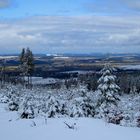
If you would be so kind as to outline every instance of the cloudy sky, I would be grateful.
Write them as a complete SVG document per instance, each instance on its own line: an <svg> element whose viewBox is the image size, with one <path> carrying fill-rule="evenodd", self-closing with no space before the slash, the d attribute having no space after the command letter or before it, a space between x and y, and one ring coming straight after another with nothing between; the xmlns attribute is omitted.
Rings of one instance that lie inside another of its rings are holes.
<svg viewBox="0 0 140 140"><path fill-rule="evenodd" d="M95 53L99 52L104 53L140 53L140 0L0 0L0 54L13 53L17 53L24 47L30 47L34 53Z"/></svg>

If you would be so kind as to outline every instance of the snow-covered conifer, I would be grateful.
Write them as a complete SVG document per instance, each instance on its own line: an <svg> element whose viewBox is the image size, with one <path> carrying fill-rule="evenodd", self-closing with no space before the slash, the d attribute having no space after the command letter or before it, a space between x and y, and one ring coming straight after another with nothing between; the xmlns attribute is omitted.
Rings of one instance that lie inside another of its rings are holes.
<svg viewBox="0 0 140 140"><path fill-rule="evenodd" d="M56 99L54 96L50 95L48 98L47 102L46 102L47 116L47 117L51 118L54 117L58 117L62 115L67 114L67 112L65 108L66 108L65 105L66 104Z"/></svg>
<svg viewBox="0 0 140 140"><path fill-rule="evenodd" d="M9 99L8 107L10 111L18 111L19 107L19 105L20 99L18 94L17 94L13 91L11 94L11 99Z"/></svg>
<svg viewBox="0 0 140 140"><path fill-rule="evenodd" d="M117 102L119 99L119 92L120 88L119 87L116 83L116 76L112 74L115 69L113 68L108 64L101 70L102 76L99 78L98 83L99 83L98 87L99 95L98 102L97 104L100 109L100 113L107 114L117 106Z"/></svg>
<svg viewBox="0 0 140 140"><path fill-rule="evenodd" d="M22 100L22 102L21 102L19 111L20 115L21 118L30 119L34 118L35 116L35 106L34 101L32 95L26 95Z"/></svg>
<svg viewBox="0 0 140 140"><path fill-rule="evenodd" d="M8 87L10 88L6 90L8 90L4 97L7 97L4 99L7 99L8 107L9 110L12 111L18 111L19 108L20 96L19 92L15 89L12 89L12 87Z"/></svg>
<svg viewBox="0 0 140 140"><path fill-rule="evenodd" d="M73 99L70 109L70 116L73 117L94 117L95 113L95 110L94 105L91 99L89 99L91 98L87 96L85 92L82 92L80 95L80 97L78 97L74 99Z"/></svg>

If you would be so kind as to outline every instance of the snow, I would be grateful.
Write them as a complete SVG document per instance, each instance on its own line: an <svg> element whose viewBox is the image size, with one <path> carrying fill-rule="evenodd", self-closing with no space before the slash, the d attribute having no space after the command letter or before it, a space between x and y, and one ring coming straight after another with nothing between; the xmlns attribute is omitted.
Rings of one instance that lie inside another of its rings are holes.
<svg viewBox="0 0 140 140"><path fill-rule="evenodd" d="M18 56L0 56L0 59L11 59L18 58Z"/></svg>
<svg viewBox="0 0 140 140"><path fill-rule="evenodd" d="M54 57L60 56L62 55L54 54L46 54L46 56L50 57L51 56L56 56Z"/></svg>
<svg viewBox="0 0 140 140"><path fill-rule="evenodd" d="M10 112L5 109L6 105L4 104L0 104L0 139L3 140L48 140L94 140L92 139L99 140L139 140L140 138L139 128L134 128L118 126L117 125L109 124L101 120L89 118L81 118L77 119L67 118L59 118L47 119L47 121L45 124L45 119L41 118L31 119L18 119L18 116L16 112ZM65 123L64 122L72 126L73 124L74 128L75 129L69 129Z"/></svg>
<svg viewBox="0 0 140 140"><path fill-rule="evenodd" d="M53 58L56 59L69 59L69 57L60 56L62 57L58 56Z"/></svg>
<svg viewBox="0 0 140 140"><path fill-rule="evenodd" d="M127 65L123 66L118 67L125 70L140 70L140 65Z"/></svg>
<svg viewBox="0 0 140 140"><path fill-rule="evenodd" d="M61 73L69 73L67 74L72 73L85 74L90 73L94 73L96 71L88 71L78 70L75 70L71 71L66 71Z"/></svg>
<svg viewBox="0 0 140 140"><path fill-rule="evenodd" d="M57 82L58 80L59 79L49 78L36 77L32 77L32 83L33 85L40 84L53 84ZM25 81L26 80L29 78L25 77Z"/></svg>

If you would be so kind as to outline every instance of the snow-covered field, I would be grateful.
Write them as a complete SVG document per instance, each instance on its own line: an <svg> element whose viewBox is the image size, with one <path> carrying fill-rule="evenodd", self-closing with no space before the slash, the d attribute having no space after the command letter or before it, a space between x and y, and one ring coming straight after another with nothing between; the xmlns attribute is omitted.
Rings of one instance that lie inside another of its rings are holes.
<svg viewBox="0 0 140 140"><path fill-rule="evenodd" d="M32 77L32 83L33 85L40 84L44 85L43 84L45 85L46 84L53 84L57 82L58 80L59 79L49 78L36 77ZM25 80L27 80L27 77L25 77Z"/></svg>
<svg viewBox="0 0 140 140"><path fill-rule="evenodd" d="M31 119L18 119L18 116L16 112L10 112L5 109L6 105L4 104L0 104L0 139L3 140L140 140L140 129L138 128L134 128L124 127L106 123L102 120L95 119L89 118L81 118L77 119L67 118L57 118L47 119L47 122L44 121L46 120L41 118ZM70 125L74 125L74 129L70 129L66 126L64 122L65 122Z"/></svg>
<svg viewBox="0 0 140 140"><path fill-rule="evenodd" d="M125 70L140 70L140 65L125 65L123 66L118 67Z"/></svg>
<svg viewBox="0 0 140 140"><path fill-rule="evenodd" d="M31 89L19 84L20 85L5 84L0 90L0 139L5 140L47 140L87 140L140 140L140 92L134 92L130 94L126 93L121 93L120 88L115 82L116 76L111 73L113 69L107 66L101 71L103 72L102 76L98 79L98 87L96 91L88 91L86 84L79 83L76 87L67 88L63 83L61 88L54 88L50 89L46 87L35 86ZM41 81L42 84L42 79L34 77L33 82ZM53 82L51 78L49 83Z"/></svg>
<svg viewBox="0 0 140 140"><path fill-rule="evenodd" d="M66 71L61 73L74 73L83 74L92 73L96 71L89 71L80 70L76 71Z"/></svg>
<svg viewBox="0 0 140 140"><path fill-rule="evenodd" d="M13 59L18 58L18 56L0 56L0 59Z"/></svg>

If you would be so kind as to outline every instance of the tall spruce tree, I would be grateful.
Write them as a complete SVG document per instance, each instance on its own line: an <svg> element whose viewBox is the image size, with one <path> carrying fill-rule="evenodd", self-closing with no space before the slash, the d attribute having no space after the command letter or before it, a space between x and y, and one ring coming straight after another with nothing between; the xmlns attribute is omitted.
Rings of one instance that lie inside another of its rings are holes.
<svg viewBox="0 0 140 140"><path fill-rule="evenodd" d="M26 59L26 75L28 78L28 85L32 84L32 76L34 69L34 57L32 51L28 48L27 47L25 55Z"/></svg>
<svg viewBox="0 0 140 140"><path fill-rule="evenodd" d="M19 58L20 60L20 68L19 66L22 77L23 75L23 80L25 76L28 78L27 82L27 86L30 87L28 86L32 84L32 76L34 69L34 57L32 52L28 47L26 50L23 48Z"/></svg>
<svg viewBox="0 0 140 140"><path fill-rule="evenodd" d="M19 57L21 65L25 62L25 48L23 48L21 53Z"/></svg>
<svg viewBox="0 0 140 140"><path fill-rule="evenodd" d="M101 114L107 114L117 106L117 102L119 99L119 93L120 87L116 84L115 80L116 82L116 76L112 74L115 69L114 68L109 65L111 64L106 64L104 68L101 70L102 76L99 78L98 83L99 83L98 87L99 95L98 104L100 111Z"/></svg>
<svg viewBox="0 0 140 140"><path fill-rule="evenodd" d="M26 59L25 54L25 48L23 48L21 53L19 57L20 65L19 66L20 74L22 78L23 84L24 82L25 79L24 79L26 75L25 73L26 69L25 62L26 64L26 60L25 57Z"/></svg>

